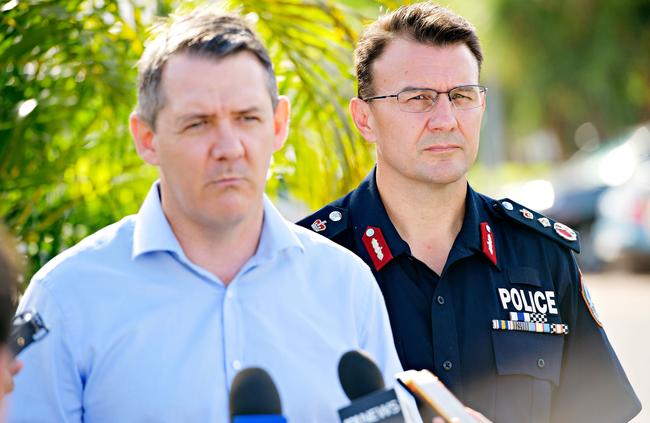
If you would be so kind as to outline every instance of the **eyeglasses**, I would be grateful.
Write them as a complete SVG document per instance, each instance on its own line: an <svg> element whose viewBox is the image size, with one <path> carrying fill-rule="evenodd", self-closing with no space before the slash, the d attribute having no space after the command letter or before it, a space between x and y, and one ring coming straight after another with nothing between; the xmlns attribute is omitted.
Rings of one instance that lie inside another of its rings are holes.
<svg viewBox="0 0 650 423"><path fill-rule="evenodd" d="M441 94L446 94L454 108L458 110L464 110L476 108L483 105L487 87L479 85L466 85L453 88L447 92L442 92L431 89L407 89L393 95L378 96L362 98L363 101L369 102L375 100L389 98L397 98L398 106L402 111L413 113L421 113L431 111L439 99Z"/></svg>

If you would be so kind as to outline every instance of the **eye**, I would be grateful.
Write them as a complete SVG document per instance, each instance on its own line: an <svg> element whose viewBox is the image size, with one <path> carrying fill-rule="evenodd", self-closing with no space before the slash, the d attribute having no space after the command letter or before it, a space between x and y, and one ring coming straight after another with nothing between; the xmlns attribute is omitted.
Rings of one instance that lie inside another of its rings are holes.
<svg viewBox="0 0 650 423"><path fill-rule="evenodd" d="M452 94L452 99L466 99L470 98L470 96L463 94L465 93L456 92Z"/></svg>
<svg viewBox="0 0 650 423"><path fill-rule="evenodd" d="M404 93L405 102L406 101L431 101L432 99L432 94L427 92L414 92L410 93Z"/></svg>
<svg viewBox="0 0 650 423"><path fill-rule="evenodd" d="M193 121L192 121L183 129L186 130L195 130L204 127L208 123L207 119L201 119Z"/></svg>
<svg viewBox="0 0 650 423"><path fill-rule="evenodd" d="M256 122L260 122L261 120L261 118L259 116L255 115L241 115L239 119L245 122L249 123Z"/></svg>
<svg viewBox="0 0 650 423"><path fill-rule="evenodd" d="M468 88L457 89L452 91L451 95L451 99L457 101L465 102L466 101L474 101L478 98L478 94L477 90Z"/></svg>

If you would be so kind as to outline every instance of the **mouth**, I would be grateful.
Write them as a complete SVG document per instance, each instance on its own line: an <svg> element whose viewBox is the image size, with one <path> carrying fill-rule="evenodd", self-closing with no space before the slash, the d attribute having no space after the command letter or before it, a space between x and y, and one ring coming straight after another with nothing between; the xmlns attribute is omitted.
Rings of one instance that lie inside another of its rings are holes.
<svg viewBox="0 0 650 423"><path fill-rule="evenodd" d="M425 151L433 153L447 153L455 151L460 149L461 148L457 145L449 144L437 144L428 147L424 149Z"/></svg>
<svg viewBox="0 0 650 423"><path fill-rule="evenodd" d="M219 187L226 187L231 186L238 185L244 182L246 178L239 176L223 176L211 181L210 184L215 185Z"/></svg>

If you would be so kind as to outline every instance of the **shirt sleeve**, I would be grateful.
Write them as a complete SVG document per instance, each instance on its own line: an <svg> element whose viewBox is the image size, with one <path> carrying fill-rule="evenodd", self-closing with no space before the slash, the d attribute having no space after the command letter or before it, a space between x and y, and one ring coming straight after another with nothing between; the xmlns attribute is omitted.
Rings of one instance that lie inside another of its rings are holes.
<svg viewBox="0 0 650 423"><path fill-rule="evenodd" d="M70 316L66 316L43 280L33 279L19 306L18 311L33 310L39 313L49 332L44 338L27 347L17 358L24 363L24 367L14 380L15 384L14 390L8 397L8 422L50 422L55 421L78 422L82 421L82 381L69 344L71 335L67 323Z"/></svg>
<svg viewBox="0 0 650 423"><path fill-rule="evenodd" d="M617 421L628 421L640 411L641 405L609 341L583 283L582 276L572 255L564 273L570 277L569 284L561 304L563 314L568 316L569 332L564 346L560 384L555 395L551 421L566 422Z"/></svg>

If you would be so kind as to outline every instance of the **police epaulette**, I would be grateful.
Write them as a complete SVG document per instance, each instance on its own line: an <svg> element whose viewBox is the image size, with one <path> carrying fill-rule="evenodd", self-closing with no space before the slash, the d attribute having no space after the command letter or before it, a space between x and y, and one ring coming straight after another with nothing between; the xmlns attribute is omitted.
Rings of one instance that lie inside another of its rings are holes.
<svg viewBox="0 0 650 423"><path fill-rule="evenodd" d="M330 239L337 235L347 228L348 224L348 213L346 209L341 208L330 205L327 205L313 214L296 223L299 225L312 230Z"/></svg>
<svg viewBox="0 0 650 423"><path fill-rule="evenodd" d="M579 234L574 230L563 224L555 221L539 213L532 211L521 205L507 198L492 202L493 206L500 214L518 222L576 252L580 252Z"/></svg>

